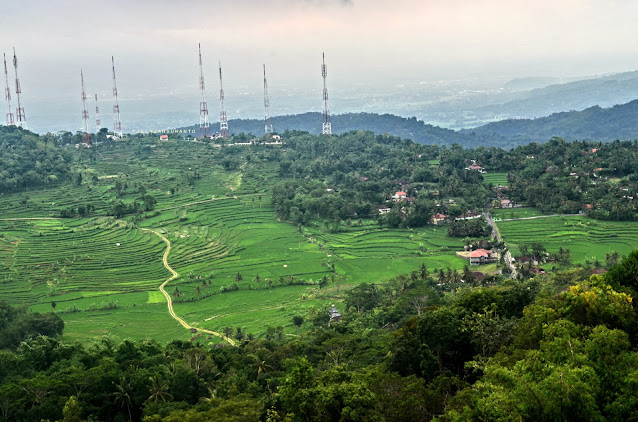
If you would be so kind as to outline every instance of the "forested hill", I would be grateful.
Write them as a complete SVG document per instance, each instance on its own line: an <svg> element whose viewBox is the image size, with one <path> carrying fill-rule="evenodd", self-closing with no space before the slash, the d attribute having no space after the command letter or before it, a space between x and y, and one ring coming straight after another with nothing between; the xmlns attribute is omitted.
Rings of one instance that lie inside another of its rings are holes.
<svg viewBox="0 0 638 422"><path fill-rule="evenodd" d="M390 114L360 113L349 113L331 116L333 133L338 134L361 130L371 131L378 134L385 133L424 144L436 144L443 145L456 143L470 148L478 144L488 146L497 146L506 148L516 146L504 140L493 142L489 139L479 139L475 136L431 125L419 120L414 117L406 118ZM301 114L272 117L271 121L275 132L281 133L287 130L299 130L306 131L312 134L319 134L321 130L322 114L317 112L309 112ZM236 134L243 133L261 136L264 131L264 121L259 119L234 119L229 121L230 132ZM213 124L214 128L218 128L217 124ZM197 127L191 125L190 130Z"/></svg>
<svg viewBox="0 0 638 422"><path fill-rule="evenodd" d="M479 138L499 139L503 142L508 141L519 145L534 142L544 142L554 136L558 136L567 140L593 140L597 141L632 140L638 138L638 99L628 103L608 108L602 108L598 106L591 107L581 111L575 111L556 113L549 116L535 119L510 119L489 124L463 132L470 135L474 134Z"/></svg>
<svg viewBox="0 0 638 422"><path fill-rule="evenodd" d="M638 100L609 108L591 107L584 110L556 113L546 117L531 119L509 119L462 131L455 131L431 125L412 117L408 118L388 114L360 113L351 113L332 116L333 133L338 134L356 130L367 130L380 134L385 133L425 144L451 145L455 143L470 148L478 146L512 148L532 142L545 142L555 136L570 140L587 140L608 142L615 140L632 140L638 138ZM320 133L322 117L320 113L310 112L302 114L272 117L272 123L275 131L280 133L286 130L301 130L316 134ZM232 134L242 133L260 135L264 132L264 120L250 119L236 119L229 122Z"/></svg>
<svg viewBox="0 0 638 422"><path fill-rule="evenodd" d="M0 193L16 191L21 189L52 185L70 179L72 175L72 158L68 151L58 145L61 140L49 134L40 136L27 130L16 127L0 126Z"/></svg>

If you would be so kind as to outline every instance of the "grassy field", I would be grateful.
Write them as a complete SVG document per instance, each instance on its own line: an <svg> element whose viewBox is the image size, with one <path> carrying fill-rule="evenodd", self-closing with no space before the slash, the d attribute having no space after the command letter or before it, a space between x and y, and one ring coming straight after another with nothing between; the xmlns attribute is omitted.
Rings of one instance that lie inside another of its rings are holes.
<svg viewBox="0 0 638 422"><path fill-rule="evenodd" d="M561 247L570 249L573 264L583 263L597 259L601 262L605 263L605 254L616 251L622 255L626 255L638 246L638 222L621 222L593 220L583 216L567 216L563 217L551 217L529 220L503 222L497 223L500 231L508 245L512 248L514 255L519 254L518 245L528 245L534 242L541 242L549 252L555 252Z"/></svg>
<svg viewBox="0 0 638 422"><path fill-rule="evenodd" d="M492 184L495 186L499 185L504 186L508 186L507 173L488 173L483 175L483 183L486 184Z"/></svg>
<svg viewBox="0 0 638 422"><path fill-rule="evenodd" d="M171 275L161 262L166 244L149 230L158 230L172 243L168 264L181 275L165 288L173 295L175 311L193 326L219 331L225 327L240 328L251 334L262 335L268 327L282 326L290 336L296 332L291 320L294 315L306 316L310 307L342 306L342 295L352 284L383 281L418 268L424 261L430 269L450 267L461 269L466 262L453 254L463 246L462 240L447 238L445 229L395 230L381 228L373 221L365 221L363 227L352 227L341 233L328 233L318 226L301 230L277 219L270 203L269 187L275 179L276 164L250 161L246 155L256 156L259 150L237 150L243 165L230 171L221 167L217 149L203 144L170 142L155 146L124 143L100 150L96 160L81 160L82 182L77 186L64 186L0 196L0 295L5 301L28 304L33 310L42 312L54 309L66 321L65 338L89 343L109 334L117 341L125 338L188 339L193 335L170 317L158 286ZM105 216L116 201L130 203L149 193L157 199L156 207L139 218L130 216L119 219ZM91 203L96 210L88 217L59 218L61 210ZM318 288L318 281L325 276L331 281L323 290Z"/></svg>
<svg viewBox="0 0 638 422"><path fill-rule="evenodd" d="M510 219L525 218L539 216L543 215L538 209L525 207L523 208L511 208L503 209L491 208L490 212L492 216L495 220Z"/></svg>

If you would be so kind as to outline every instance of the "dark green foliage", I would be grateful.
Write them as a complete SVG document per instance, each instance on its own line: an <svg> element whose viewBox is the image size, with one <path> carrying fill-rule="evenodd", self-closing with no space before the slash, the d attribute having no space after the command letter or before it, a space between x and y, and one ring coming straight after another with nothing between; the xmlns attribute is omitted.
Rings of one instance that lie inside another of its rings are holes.
<svg viewBox="0 0 638 422"><path fill-rule="evenodd" d="M41 136L14 126L10 127L0 126L0 192L10 192L32 188L53 185L69 180L73 174L71 169L72 157L70 153L57 144L60 140L49 134Z"/></svg>
<svg viewBox="0 0 638 422"><path fill-rule="evenodd" d="M614 291L600 275L584 281L581 271L558 273L540 280L512 281L495 286L471 287L445 291L446 286L437 287L425 268L382 285L361 285L345 293L347 308L339 324L327 324L328 309L311 308L308 315L310 330L287 341L282 330L271 329L263 339L248 339L243 327L224 329L224 334L240 339L240 347L212 348L179 340L164 346L151 341L113 343L108 339L87 349L42 336L22 342L15 352L0 352L0 416L10 420L69 419L172 421L227 420L313 421L468 420L631 420L638 410L636 372L638 361L632 329L638 323L629 295ZM631 271L612 273L622 287L630 284ZM3 305L4 322L15 310ZM301 326L305 317L295 316L294 325ZM566 281L573 284L565 290Z"/></svg>
<svg viewBox="0 0 638 422"><path fill-rule="evenodd" d="M491 229L483 217L476 219L455 221L449 224L448 231L448 236L455 237L485 237L490 235Z"/></svg>
<svg viewBox="0 0 638 422"><path fill-rule="evenodd" d="M54 337L62 333L64 327L64 323L60 317L51 312L42 314L32 312L23 307L15 308L5 302L0 302L0 349L5 349L14 350L23 340L40 335Z"/></svg>

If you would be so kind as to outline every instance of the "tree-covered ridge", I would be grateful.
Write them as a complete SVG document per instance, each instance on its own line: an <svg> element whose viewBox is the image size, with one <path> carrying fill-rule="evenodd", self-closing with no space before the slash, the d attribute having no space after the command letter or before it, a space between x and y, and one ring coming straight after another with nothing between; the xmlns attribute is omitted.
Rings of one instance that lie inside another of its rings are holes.
<svg viewBox="0 0 638 422"><path fill-rule="evenodd" d="M608 144L589 142L567 142L557 137L544 144L533 143L510 150L481 147L465 149L456 144L450 147L418 144L386 135L375 135L370 132L353 132L328 138L297 132L285 132L285 149L269 160L278 162L281 181L273 190L273 205L280 216L297 224L305 224L316 218L331 224L357 220L361 218L378 217L380 222L395 227L416 227L428 224L432 215L442 213L450 217L458 217L469 211L483 211L487 198L508 198L517 204L535 207L546 213L585 213L593 218L615 220L635 220L638 216L638 143L617 141ZM508 186L497 192L497 187L484 183L484 174L468 169L472 162L478 163L489 173L507 174ZM407 197L398 201L392 196L404 191ZM389 213L380 215L379 206L392 209Z"/></svg>
<svg viewBox="0 0 638 422"><path fill-rule="evenodd" d="M598 106L589 107L581 111L567 111L533 119L509 119L487 124L479 127L462 131L465 135L473 135L478 137L492 139L495 144L499 146L499 141L517 145L533 142L543 142L555 136L561 137L568 140L592 140L606 142L617 140L632 140L638 138L638 129L635 117L638 110L638 99L624 104L616 105L610 108L602 108Z"/></svg>
<svg viewBox="0 0 638 422"><path fill-rule="evenodd" d="M268 421L369 421L574 420L629 421L638 411L634 369L638 361L635 298L638 255L637 250L603 276L590 276L582 269L517 282L494 279L492 285L477 286L441 285L428 274L427 268L396 278L386 285L362 284L346 293L342 320L330 322L328 310L312 308L295 322L309 331L287 340L276 327L261 338L251 340L237 334L239 347L211 347L196 343L176 341L164 346L152 341L114 343L107 338L92 347L64 344L53 338L38 335L21 343L16 351L0 351L0 420L207 421L257 420Z"/></svg>
<svg viewBox="0 0 638 422"><path fill-rule="evenodd" d="M479 173L465 170L469 159L447 159L448 148L421 145L395 137L384 135L375 135L371 132L351 132L329 138L305 134L286 136L286 147L279 157L279 176L284 180L273 189L273 205L280 216L297 224L306 223L312 219L322 219L331 223L379 216L379 207L389 207L393 210L381 217L381 222L394 227L418 227L427 224L434 213L443 212L458 216L469 210L482 209L485 204L486 192ZM407 197L398 200L392 197L403 190ZM452 151L458 151L461 147L453 147ZM472 151L466 151L468 156L472 156Z"/></svg>
<svg viewBox="0 0 638 422"><path fill-rule="evenodd" d="M54 136L49 134L41 136L20 128L0 126L0 192L11 192L25 189L50 185L69 180L72 174L72 156L69 152L58 146L60 140Z"/></svg>
<svg viewBox="0 0 638 422"><path fill-rule="evenodd" d="M555 138L544 144L534 143L516 148L508 152L500 152L496 155L491 151L479 147L474 151L481 161L508 173L509 187L508 194L514 202L536 207L545 212L573 213L582 212L599 219L620 220L635 220L638 216L638 206L636 200L638 189L638 142L623 142L617 141L607 144L588 142L567 142L559 138Z"/></svg>

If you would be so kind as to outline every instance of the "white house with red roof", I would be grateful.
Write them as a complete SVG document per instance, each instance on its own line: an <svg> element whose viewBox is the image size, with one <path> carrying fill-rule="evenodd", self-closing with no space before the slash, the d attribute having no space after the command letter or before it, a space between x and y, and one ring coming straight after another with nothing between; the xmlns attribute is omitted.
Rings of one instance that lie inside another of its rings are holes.
<svg viewBox="0 0 638 422"><path fill-rule="evenodd" d="M398 191L395 195L392 196L393 201L395 202L402 201L407 199L407 193L402 191Z"/></svg>
<svg viewBox="0 0 638 422"><path fill-rule="evenodd" d="M497 253L493 251L484 249L478 249L473 251L469 255L470 261L470 265L477 265L490 263L498 261Z"/></svg>

